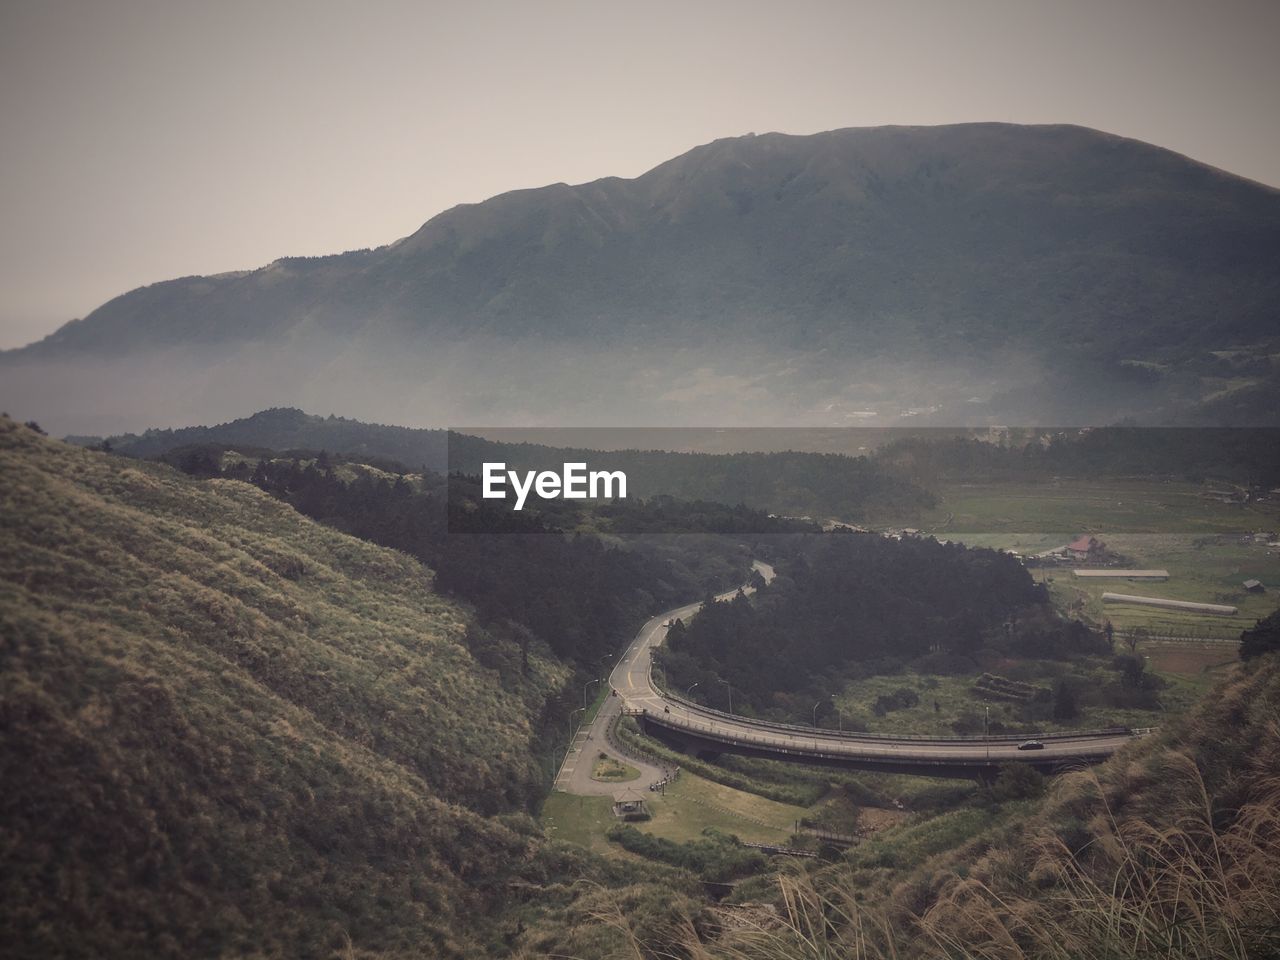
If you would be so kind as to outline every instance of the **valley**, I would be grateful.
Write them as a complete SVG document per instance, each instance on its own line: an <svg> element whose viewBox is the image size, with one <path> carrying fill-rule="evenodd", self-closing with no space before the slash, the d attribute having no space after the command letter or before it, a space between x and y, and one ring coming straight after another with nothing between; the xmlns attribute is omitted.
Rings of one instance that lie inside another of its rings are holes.
<svg viewBox="0 0 1280 960"><path fill-rule="evenodd" d="M649 534L608 533L608 509L545 501L520 513L468 513L470 533L446 532L446 509L478 497L478 481L317 451L245 455L214 445L158 453L181 467L67 446L6 420L3 462L11 523L4 537L8 662L5 697L46 760L10 756L11 810L44 837L26 809L64 809L56 791L87 789L81 766L49 759L100 739L139 696L165 720L148 722L148 768L186 769L212 750L252 780L201 773L203 789L228 799L247 782L279 798L269 821L283 848L233 831L212 847L200 834L173 835L195 795L155 793L135 764L140 744L115 738L100 767L122 771L88 789L109 800L112 820L89 820L91 836L122 822L130 848L164 843L182 852L149 868L245 915L234 937L266 937L250 918L275 914L234 891L230 865L267 855L291 864L285 876L349 921L305 933L322 953L342 928L391 956L430 941L441 956L500 955L511 950L611 957L640 929L653 957L677 947L697 917L699 948L731 958L738 935L716 925L763 911L781 919L769 937L792 936L786 884L813 884L812 897L856 889L879 917L903 908L893 891L976 844L1008 844L1086 776L1108 780L1137 757L1157 757L1220 690L1247 682L1228 631L1215 643L1161 639L1162 620L1135 624L1093 604L1103 584L1069 580L1071 567L1025 566L994 546L1030 557L1062 544L1057 534L954 532L967 548L917 535L818 533L812 524L716 535L713 505L639 501L627 508L653 528ZM1236 508L1195 498L1192 485L1089 483L940 484L936 511L950 517L1033 516L1038 491L1054 524L1091 524L1123 562L1168 568L1161 590L1213 598L1244 571L1271 577L1267 545L1228 531L1233 518L1268 524L1275 513L1267 501ZM112 870L148 913L136 943L155 946L157 929L188 939L199 915L161 899L150 876L131 873L110 847L67 847L58 857L85 878ZM810 744L804 761L855 751L863 770L709 750L705 737L733 731L783 747ZM324 822L343 832L352 880L421 888L423 902L391 896L373 910L345 884ZM407 859L368 854L360 844L385 844L388 817L436 825ZM378 810L379 831L352 834L350 792L372 776L393 793ZM68 674L98 677L96 700L49 683L49 650L79 658ZM902 763L953 751L987 773L940 780ZM17 888L29 917L54 909L33 854ZM97 944L111 927L82 925L43 943ZM295 752L349 758L320 778ZM1240 601L1239 631L1269 609L1252 594ZM1109 727L1145 732L1061 739L1058 732ZM645 814L624 825L612 812L621 795ZM1056 772L1072 756L1101 762L1088 774ZM10 926L10 936L34 944L39 926ZM106 605L91 628L84 596ZM305 871L327 861L323 887ZM1111 523L1162 532L1109 533Z"/></svg>

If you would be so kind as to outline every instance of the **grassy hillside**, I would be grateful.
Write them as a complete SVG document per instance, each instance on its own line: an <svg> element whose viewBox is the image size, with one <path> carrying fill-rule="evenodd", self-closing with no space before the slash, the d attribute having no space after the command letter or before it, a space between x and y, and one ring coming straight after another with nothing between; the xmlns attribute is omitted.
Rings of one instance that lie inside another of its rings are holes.
<svg viewBox="0 0 1280 960"><path fill-rule="evenodd" d="M1044 799L1007 800L930 818L916 817L842 856L835 864L784 871L774 887L778 913L756 910L709 937L673 930L679 955L709 960L771 960L775 958L1040 958L1256 958L1280 955L1280 890L1275 865L1280 853L1280 794L1274 772L1280 768L1280 658L1273 655L1238 668L1189 714L1096 768L1056 778Z"/></svg>
<svg viewBox="0 0 1280 960"><path fill-rule="evenodd" d="M471 952L506 875L529 857L521 816L490 817L531 803L538 791L528 707L560 681L557 667L535 656L528 676L507 685L475 662L462 644L467 621L458 607L432 594L429 572L413 560L314 524L245 483L189 480L167 467L124 460L55 443L5 418L0 423L0 636L3 739L0 800L0 934L11 956L326 955L345 948L422 956Z"/></svg>

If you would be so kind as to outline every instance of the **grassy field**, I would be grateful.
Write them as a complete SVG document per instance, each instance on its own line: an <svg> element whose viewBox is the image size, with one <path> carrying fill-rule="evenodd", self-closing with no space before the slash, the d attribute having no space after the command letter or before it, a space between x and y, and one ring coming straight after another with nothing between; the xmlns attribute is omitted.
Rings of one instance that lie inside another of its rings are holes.
<svg viewBox="0 0 1280 960"><path fill-rule="evenodd" d="M785 843L793 832L795 822L810 813L808 808L781 803L711 782L686 771L663 793L645 794L653 819L633 824L642 831L677 842L702 839L705 829L712 828L752 842ZM578 844L607 855L629 855L604 839L604 833L616 822L611 812L611 799L607 797L580 797L556 791L549 796L543 808L542 821L549 836Z"/></svg>
<svg viewBox="0 0 1280 960"><path fill-rule="evenodd" d="M1120 632L1142 627L1154 635L1187 636L1233 639L1280 604L1280 549L1231 534L1176 534L1109 533L1106 529L1096 532L1110 550L1126 558L1126 567L1169 570L1169 581L1132 582L1119 578L1082 580L1072 575L1073 565L1029 568L1033 578L1046 584L1059 610L1099 626L1109 619ZM1011 533L966 534L956 538L968 545L1009 550L1031 556L1061 545L1064 538L1049 533ZM1102 604L1104 591L1237 606L1239 615L1228 617L1122 604ZM1259 579L1266 587L1265 593L1249 593L1241 586L1246 579Z"/></svg>
<svg viewBox="0 0 1280 960"><path fill-rule="evenodd" d="M1225 504L1200 497L1203 487L1194 484L1143 480L1086 480L1064 479L1039 482L981 483L960 483L943 486L937 507L920 516L919 527L942 538L965 533L1015 533L1023 531L1070 533L1105 530L1145 533L1211 534L1276 529L1280 526L1280 500L1245 505Z"/></svg>
<svg viewBox="0 0 1280 960"><path fill-rule="evenodd" d="M1131 567L1168 569L1168 582L1131 582L1121 579L1082 581L1071 575L1072 566L1032 568L1033 576L1047 584L1060 610L1099 625L1109 619L1120 632L1142 627L1152 634L1232 639L1280 604L1280 550L1252 540L1253 532L1280 530L1280 500L1238 505L1202 499L1198 485L1134 480L1083 481L1061 480L1038 483L956 484L943 489L940 506L921 521L924 530L941 538L955 539L974 547L995 547L1030 556L1060 547L1073 535L1088 531L1100 538ZM1240 614L1228 617L1101 602L1104 591L1237 606ZM1269 586L1265 594L1246 593L1241 583L1254 578Z"/></svg>
<svg viewBox="0 0 1280 960"><path fill-rule="evenodd" d="M1232 536L1196 536L1165 534L1102 534L1107 546L1142 567L1166 568L1171 575L1167 582L1130 582L1112 579L1083 581L1066 569L1036 571L1037 579L1045 580L1059 608L1098 624L1109 619L1119 631L1143 628L1155 635L1194 636L1237 639L1239 633L1280 605L1280 550ZM1237 616L1225 617L1149 607L1101 602L1104 591L1235 606L1240 610ZM1241 584L1247 579L1258 579L1268 586L1267 593L1248 593Z"/></svg>
<svg viewBox="0 0 1280 960"><path fill-rule="evenodd" d="M605 839L605 833L616 821L611 812L612 801L610 797L585 797L554 791L549 795L544 803L541 815L541 821L544 832L548 838L576 844L606 855L621 853L620 849Z"/></svg>
<svg viewBox="0 0 1280 960"><path fill-rule="evenodd" d="M662 794L656 794L649 806L654 816L651 821L639 825L640 829L677 842L698 839L706 828L713 828L736 835L746 841L780 843L793 833L795 821L806 815L806 808L782 803L747 793L682 772L681 777Z"/></svg>

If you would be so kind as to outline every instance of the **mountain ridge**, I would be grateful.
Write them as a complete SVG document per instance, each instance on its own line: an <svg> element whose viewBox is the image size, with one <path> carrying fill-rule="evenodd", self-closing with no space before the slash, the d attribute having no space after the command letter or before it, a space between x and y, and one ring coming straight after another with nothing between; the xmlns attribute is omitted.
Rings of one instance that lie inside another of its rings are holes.
<svg viewBox="0 0 1280 960"><path fill-rule="evenodd" d="M231 368L275 350L264 372L281 372L276 393L256 406L302 404L322 363L346 378L377 376L431 391L437 405L486 416L485 402L464 396L477 380L555 379L562 368L608 367L591 388L618 390L652 422L668 420L705 394L731 410L731 392L752 385L796 416L848 418L880 400L900 408L933 385L936 402L969 417L968 398L991 405L979 417L1044 416L1023 394L1048 385L1049 402L1085 423L1138 415L1159 421L1196 414L1225 390L1275 389L1275 369L1222 361L1222 351L1280 352L1280 192L1142 142L1075 126L984 123L928 127L851 128L803 136L765 134L713 140L631 179L613 177L513 191L436 214L412 234L383 247L315 258L282 258L251 272L168 280L123 294L37 343L0 356L6 368L82 360L113 363L172 352L169 362L199 361L225 394ZM575 406L545 387L527 405L535 419L552 423ZM371 413L340 405L366 417L405 420L383 402ZM1094 378L1087 404L1073 381Z"/></svg>

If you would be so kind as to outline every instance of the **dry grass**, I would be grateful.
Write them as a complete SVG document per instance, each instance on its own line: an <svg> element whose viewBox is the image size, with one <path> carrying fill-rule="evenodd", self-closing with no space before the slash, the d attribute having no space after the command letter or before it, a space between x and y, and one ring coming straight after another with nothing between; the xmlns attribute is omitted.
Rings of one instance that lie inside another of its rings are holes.
<svg viewBox="0 0 1280 960"><path fill-rule="evenodd" d="M245 483L191 480L162 465L133 462L55 443L0 417L0 843L0 941L12 956L327 956L347 945L404 956L489 955L474 940L506 898L498 883L534 854L528 817L481 815L511 811L535 797L540 785L530 746L534 726L527 704L473 658L465 645L466 612L432 592L429 572L414 560L314 524ZM530 702L560 680L564 669L539 657L532 672Z"/></svg>
<svg viewBox="0 0 1280 960"><path fill-rule="evenodd" d="M620 931L627 947L610 956L680 958L684 960L886 960L946 957L958 960L1247 960L1280 956L1280 695L1280 658L1272 657L1251 673L1236 671L1181 724L1128 750L1102 767L1063 776L1041 804L918 865L875 882L858 869L856 856L830 867L789 866L778 876L774 910L722 911L723 925L702 917L680 917L661 936L642 937L619 912L600 908L595 919Z"/></svg>
<svg viewBox="0 0 1280 960"><path fill-rule="evenodd" d="M1072 852L1059 838L1044 838L1034 845L1033 885L1046 887L1046 893L1008 893L977 879L955 880L920 919L921 933L947 955L998 960L1030 958L1234 958L1276 956L1280 946L1280 779L1264 781L1259 798L1242 809L1227 828L1215 826L1212 806L1199 772L1189 758L1181 757L1171 765L1185 780L1182 808L1168 811L1171 822L1160 825L1132 819L1118 822L1106 807L1105 791L1097 784L1103 814L1084 857Z"/></svg>

